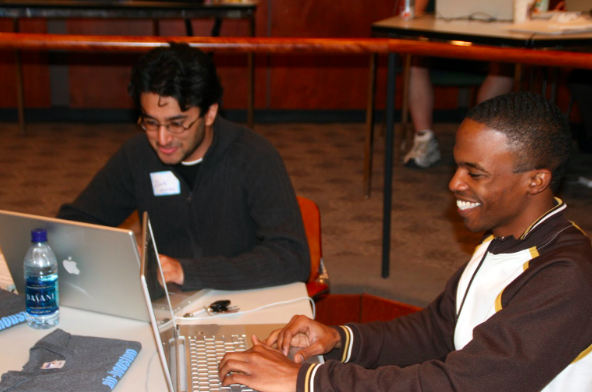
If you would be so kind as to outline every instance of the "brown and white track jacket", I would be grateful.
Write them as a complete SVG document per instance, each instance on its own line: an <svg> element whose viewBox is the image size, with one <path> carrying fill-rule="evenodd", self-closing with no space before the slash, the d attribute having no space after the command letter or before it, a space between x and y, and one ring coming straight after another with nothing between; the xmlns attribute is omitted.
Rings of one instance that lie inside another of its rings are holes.
<svg viewBox="0 0 592 392"><path fill-rule="evenodd" d="M375 391L434 392L462 391L497 392L519 391L570 392L592 391L592 332L592 246L587 236L563 216L566 205L557 198L557 205L540 218L518 239L511 237L499 238L487 237L477 248L470 262L458 270L448 282L443 293L425 309L417 313L390 321L347 325L337 327L342 339L341 347L326 355L327 363L320 365L302 365L298 376L297 391L314 392L346 391L361 392Z"/></svg>

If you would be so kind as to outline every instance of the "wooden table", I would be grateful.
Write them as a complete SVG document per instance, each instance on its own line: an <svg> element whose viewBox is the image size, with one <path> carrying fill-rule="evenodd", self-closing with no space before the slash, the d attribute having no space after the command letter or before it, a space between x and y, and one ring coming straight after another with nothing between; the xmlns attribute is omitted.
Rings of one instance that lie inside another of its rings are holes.
<svg viewBox="0 0 592 392"><path fill-rule="evenodd" d="M510 31L511 24L504 22L488 22L461 20L453 20L449 21L438 19L431 15L425 15L414 19L405 20L397 16L385 19L372 24L372 36L438 42L461 46L484 45L521 48L537 50L560 49L579 47L590 48L592 44L592 32L584 33L556 35L551 35L524 33ZM392 205L392 178L394 131L394 103L397 53L391 52L388 56L387 90L386 105L385 166L383 210L382 267L381 275L385 278L389 276L390 270L391 211ZM373 124L373 97L369 102L369 109L367 113L367 122L370 132ZM372 74L371 84L375 83ZM375 71L371 67L371 73Z"/></svg>
<svg viewBox="0 0 592 392"><path fill-rule="evenodd" d="M219 2L208 4L204 4L198 1L182 0L176 2L162 1L104 0L87 1L79 0L0 0L0 17L13 19L13 32L19 32L18 18L47 18L56 19L89 18L105 19L112 18L147 19L154 19L154 34L159 36L158 19L181 19L185 21L186 35L193 36L193 30L191 24L191 19L206 19L213 18L215 22L212 29L211 36L219 36L222 19L246 19L249 23L249 33L251 37L255 37L255 13L257 6L257 2L251 0L239 2ZM16 51L17 71L17 88L19 128L25 133L24 110L24 101L22 67L20 52ZM247 122L252 128L253 122L254 100L254 54L248 53L248 97Z"/></svg>
<svg viewBox="0 0 592 392"><path fill-rule="evenodd" d="M474 20L446 20L437 18L432 15L425 15L414 19L405 20L397 16L385 19L372 24L372 35L376 37L384 37L406 39L415 39L445 42L453 44L461 44L461 42L472 44L516 47L523 48L571 48L579 46L589 46L592 42L592 32L550 35L515 32L511 31L512 23L506 22L485 22Z"/></svg>

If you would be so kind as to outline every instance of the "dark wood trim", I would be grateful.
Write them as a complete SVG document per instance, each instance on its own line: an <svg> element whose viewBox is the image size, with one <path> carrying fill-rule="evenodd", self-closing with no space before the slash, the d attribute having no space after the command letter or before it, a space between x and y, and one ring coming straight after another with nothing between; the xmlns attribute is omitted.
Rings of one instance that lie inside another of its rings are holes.
<svg viewBox="0 0 592 392"><path fill-rule="evenodd" d="M366 38L265 38L243 37L234 38L218 37L148 37L126 36L95 36L44 34L0 33L0 49L44 50L99 51L145 51L155 47L166 46L168 41L185 42L203 50L230 53L267 53L301 55L306 54L350 54L391 53L490 61L588 69L592 69L592 53L565 51L506 48L476 45L466 46L451 45L446 43L411 41L394 39Z"/></svg>

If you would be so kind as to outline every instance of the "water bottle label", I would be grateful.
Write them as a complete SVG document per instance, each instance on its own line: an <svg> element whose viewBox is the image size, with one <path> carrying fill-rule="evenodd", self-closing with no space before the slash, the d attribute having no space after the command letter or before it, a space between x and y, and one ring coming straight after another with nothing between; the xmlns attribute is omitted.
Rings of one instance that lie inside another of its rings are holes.
<svg viewBox="0 0 592 392"><path fill-rule="evenodd" d="M32 315L46 315L51 314L57 311L59 307L58 302L57 275L56 277L46 276L41 278L31 277L26 277L26 308L28 313Z"/></svg>

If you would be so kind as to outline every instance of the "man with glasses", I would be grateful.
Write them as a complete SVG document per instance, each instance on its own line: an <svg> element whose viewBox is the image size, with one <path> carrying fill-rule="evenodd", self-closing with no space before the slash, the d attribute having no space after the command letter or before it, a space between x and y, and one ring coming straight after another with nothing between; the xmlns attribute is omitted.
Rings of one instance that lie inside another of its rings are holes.
<svg viewBox="0 0 592 392"><path fill-rule="evenodd" d="M213 288L226 290L255 288L307 280L310 268L309 251L297 200L281 157L269 142L254 132L225 120L218 115L219 105L223 90L211 58L199 50L184 44L171 43L169 47L153 49L134 66L128 91L141 111L138 123L144 133L127 141L97 174L75 201L61 207L57 217L117 227L134 211L149 213L167 282L177 283L185 289Z"/></svg>

